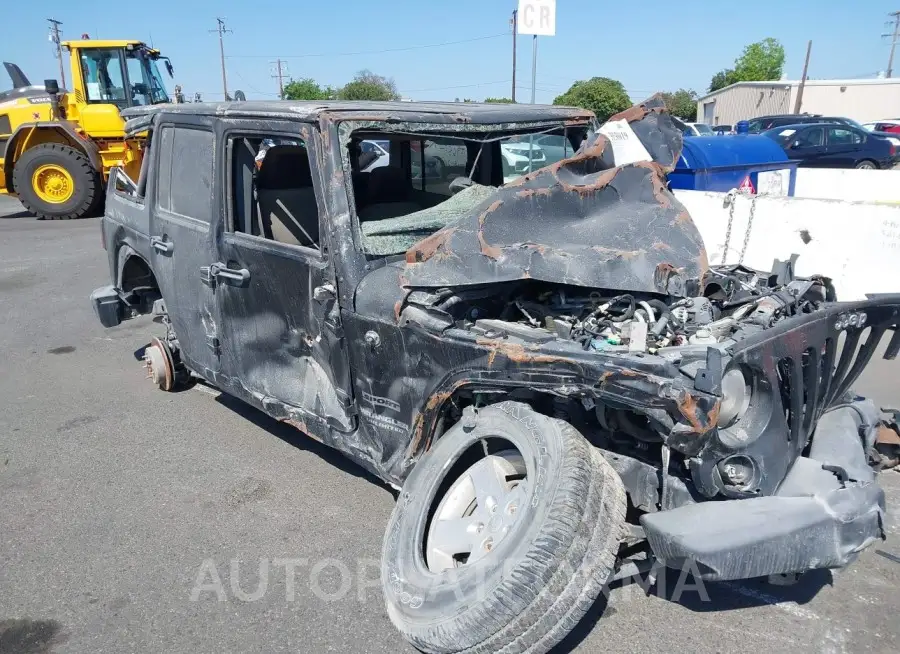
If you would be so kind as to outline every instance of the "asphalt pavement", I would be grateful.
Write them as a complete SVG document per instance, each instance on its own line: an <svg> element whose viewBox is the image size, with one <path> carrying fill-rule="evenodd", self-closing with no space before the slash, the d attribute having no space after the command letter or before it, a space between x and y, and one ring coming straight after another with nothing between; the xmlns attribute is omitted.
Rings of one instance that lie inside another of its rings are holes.
<svg viewBox="0 0 900 654"><path fill-rule="evenodd" d="M0 588L0 653L44 654L62 652L414 652L394 630L386 615L377 578L383 530L395 501L392 491L334 452L241 403L202 386L176 393L162 393L147 381L135 353L162 329L146 317L106 330L97 322L87 301L91 289L109 282L98 219L37 222L10 199L0 197ZM559 651L712 652L765 649L774 652L896 652L900 627L897 617L900 582L900 473L883 473L891 515L888 540L871 547L846 571L810 573L788 588L755 581L706 585L702 591L673 576L646 594L636 583L612 589ZM898 364L878 360L858 386L884 404L900 405Z"/></svg>

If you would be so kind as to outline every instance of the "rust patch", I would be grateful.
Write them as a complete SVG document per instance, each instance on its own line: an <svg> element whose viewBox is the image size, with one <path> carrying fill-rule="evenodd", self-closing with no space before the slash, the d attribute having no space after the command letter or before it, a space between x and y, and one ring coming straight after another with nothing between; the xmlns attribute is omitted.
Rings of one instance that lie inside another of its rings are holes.
<svg viewBox="0 0 900 654"><path fill-rule="evenodd" d="M559 163L574 161L574 158L570 160L564 160L549 168L561 189L567 192L573 192L583 196L591 195L609 185L620 172L624 168L621 166L613 168L600 172L592 182L582 185L572 185L560 179L558 174L559 168Z"/></svg>
<svg viewBox="0 0 900 654"><path fill-rule="evenodd" d="M517 197L525 198L537 196L548 196L552 194L552 189L547 187L542 188L534 189L524 189L516 193Z"/></svg>
<svg viewBox="0 0 900 654"><path fill-rule="evenodd" d="M537 363L572 362L569 358L562 356L540 354L531 349L527 348L521 344L507 342L503 340L489 339L476 339L476 344L489 348L488 357L489 366L492 366L496 358L497 354L501 354L511 361L517 363Z"/></svg>
<svg viewBox="0 0 900 654"><path fill-rule="evenodd" d="M608 258L619 258L627 260L631 260L641 255L647 253L643 250L621 250L599 246L593 246L591 249L601 255Z"/></svg>
<svg viewBox="0 0 900 654"><path fill-rule="evenodd" d="M426 261L443 249L448 248L448 243L457 228L452 227L440 230L420 241L406 252L406 263L418 263Z"/></svg>
<svg viewBox="0 0 900 654"><path fill-rule="evenodd" d="M699 435L707 433L717 422L720 409L720 402L716 401L715 405L708 413L704 414L700 408L695 398L689 393L685 392L676 403L679 411L689 424L693 432Z"/></svg>
<svg viewBox="0 0 900 654"><path fill-rule="evenodd" d="M680 226L686 226L692 224L692 219L690 215L687 210L683 210L678 213L675 219L672 224Z"/></svg>
<svg viewBox="0 0 900 654"><path fill-rule="evenodd" d="M301 420L296 420L287 418L285 419L281 419L281 421L293 427L312 439L320 443L324 443L322 439L311 432L305 422Z"/></svg>
<svg viewBox="0 0 900 654"><path fill-rule="evenodd" d="M398 300L394 305L394 310L395 320L399 323L401 311L402 310L403 302L402 300Z"/></svg>
<svg viewBox="0 0 900 654"><path fill-rule="evenodd" d="M651 249L659 251L671 251L672 249L670 245L661 241L656 241L651 247Z"/></svg>
<svg viewBox="0 0 900 654"><path fill-rule="evenodd" d="M463 381L457 381L452 384L448 390L435 393L430 397L422 411L417 413L413 422L414 426L414 430L413 437L407 450L407 459L415 454L419 448L419 444L422 440L424 428L425 416L433 412L447 400L462 386L467 382ZM425 446L426 451L430 446L430 437L428 442Z"/></svg>
<svg viewBox="0 0 900 654"><path fill-rule="evenodd" d="M644 105L635 105L610 117L609 121L616 120L625 120L630 123L638 121L644 118L649 112Z"/></svg>
<svg viewBox="0 0 900 654"><path fill-rule="evenodd" d="M502 255L502 249L491 245L486 242L483 233L484 224L486 219L489 214L495 211L504 204L502 200L495 200L478 218L479 226L477 236L482 254L494 260L499 259Z"/></svg>

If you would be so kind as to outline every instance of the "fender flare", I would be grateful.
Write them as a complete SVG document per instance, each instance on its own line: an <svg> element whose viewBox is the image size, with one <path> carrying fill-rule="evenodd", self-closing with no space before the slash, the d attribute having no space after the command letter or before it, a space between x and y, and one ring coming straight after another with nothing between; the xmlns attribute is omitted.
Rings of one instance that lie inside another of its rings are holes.
<svg viewBox="0 0 900 654"><path fill-rule="evenodd" d="M103 166L99 148L94 141L79 134L74 125L69 121L40 121L20 124L8 141L6 151L8 155L4 161L4 175L10 192L14 192L13 171L17 158L15 154L20 140L27 137L35 130L48 130L57 132L63 136L70 146L83 152L88 158L95 170L102 172Z"/></svg>
<svg viewBox="0 0 900 654"><path fill-rule="evenodd" d="M117 252L115 287L122 290L122 282L125 266L131 258L136 258L142 262L155 277L153 270L148 261L135 250L130 244L123 242Z"/></svg>

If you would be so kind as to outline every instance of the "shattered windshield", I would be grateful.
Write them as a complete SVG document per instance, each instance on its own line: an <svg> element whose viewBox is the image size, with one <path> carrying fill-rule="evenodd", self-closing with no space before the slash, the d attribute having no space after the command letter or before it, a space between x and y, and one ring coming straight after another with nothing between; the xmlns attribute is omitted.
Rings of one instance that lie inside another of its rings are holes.
<svg viewBox="0 0 900 654"><path fill-rule="evenodd" d="M535 125L531 130L510 132L507 126L478 126L479 131L444 134L385 132L366 130L352 133L344 153L350 169L361 243L365 253L372 256L385 256L401 254L423 239L473 213L498 187L516 180L529 173L573 155L587 132L588 125L573 126L560 123Z"/></svg>

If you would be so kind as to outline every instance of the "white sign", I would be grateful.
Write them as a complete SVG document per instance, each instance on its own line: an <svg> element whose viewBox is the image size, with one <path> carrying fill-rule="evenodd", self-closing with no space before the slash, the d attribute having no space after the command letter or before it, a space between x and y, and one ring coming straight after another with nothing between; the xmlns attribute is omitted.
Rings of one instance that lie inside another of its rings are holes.
<svg viewBox="0 0 900 654"><path fill-rule="evenodd" d="M614 162L616 166L643 161L649 161L653 159L626 120L609 121L600 127L598 131L607 137L612 147L614 156Z"/></svg>
<svg viewBox="0 0 900 654"><path fill-rule="evenodd" d="M556 0L519 0L517 20L518 24L518 33L528 35L555 36Z"/></svg>

